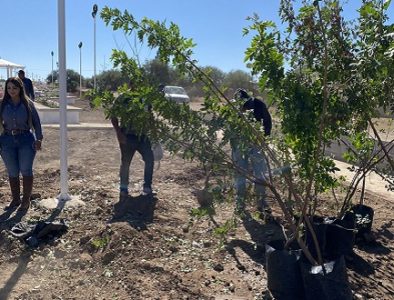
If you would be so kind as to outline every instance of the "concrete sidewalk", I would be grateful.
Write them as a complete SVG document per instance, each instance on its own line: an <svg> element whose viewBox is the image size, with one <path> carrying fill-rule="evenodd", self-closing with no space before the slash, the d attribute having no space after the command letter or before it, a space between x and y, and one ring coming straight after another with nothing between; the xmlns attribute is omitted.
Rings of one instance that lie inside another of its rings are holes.
<svg viewBox="0 0 394 300"><path fill-rule="evenodd" d="M75 130L94 129L112 129L113 127L111 123L109 122L107 123L87 123L69 124L67 125L67 129L70 130ZM60 125L58 124L42 124L42 127L45 128L49 128L60 129Z"/></svg>
<svg viewBox="0 0 394 300"><path fill-rule="evenodd" d="M370 172L366 177L365 187L368 192L379 195L389 201L394 202L394 192L388 191L386 187L387 183L375 172ZM346 177L346 182L350 183L355 173L349 170L351 165L341 161L335 160L335 164L341 171L336 172L337 177L342 176Z"/></svg>

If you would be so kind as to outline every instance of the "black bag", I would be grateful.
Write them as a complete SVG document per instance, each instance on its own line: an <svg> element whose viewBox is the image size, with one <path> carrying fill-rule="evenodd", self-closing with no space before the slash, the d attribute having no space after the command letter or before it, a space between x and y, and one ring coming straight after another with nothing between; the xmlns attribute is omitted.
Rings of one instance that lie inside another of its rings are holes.
<svg viewBox="0 0 394 300"><path fill-rule="evenodd" d="M304 293L302 279L298 261L300 257L301 250L288 251L284 250L277 250L267 245L266 248L266 259L267 281L267 287L276 300L301 300L305 298Z"/></svg>
<svg viewBox="0 0 394 300"><path fill-rule="evenodd" d="M357 231L356 235L356 239L364 239L365 235L370 233L371 232L374 214L374 210L370 207L365 205L359 204L353 206L350 211L354 214L355 222L355 228Z"/></svg>
<svg viewBox="0 0 394 300"><path fill-rule="evenodd" d="M14 225L11 229L11 233L12 235L21 239L25 241L29 246L33 247L37 247L40 242L51 238L55 236L59 236L68 230L68 226L64 220L51 222L45 221L40 221L35 224L31 224L24 222L20 222Z"/></svg>
<svg viewBox="0 0 394 300"><path fill-rule="evenodd" d="M305 294L305 299L310 300L352 300L353 298L347 276L345 261L343 256L342 256L336 260L324 264L324 271L322 266L313 266L308 262L304 261L300 261L300 266Z"/></svg>

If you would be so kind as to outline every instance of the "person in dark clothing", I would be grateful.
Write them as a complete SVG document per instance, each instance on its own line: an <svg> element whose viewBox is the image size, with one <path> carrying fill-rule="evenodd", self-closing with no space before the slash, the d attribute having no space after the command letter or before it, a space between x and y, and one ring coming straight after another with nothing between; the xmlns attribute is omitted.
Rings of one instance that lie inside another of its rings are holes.
<svg viewBox="0 0 394 300"><path fill-rule="evenodd" d="M243 107L243 111L252 110L256 121L261 122L262 122L264 130L266 136L269 136L271 132L272 126L272 119L270 114L264 102L261 100L257 98L249 97L245 103L244 103Z"/></svg>
<svg viewBox="0 0 394 300"><path fill-rule="evenodd" d="M231 141L232 153L232 158L237 167L243 170L248 170L249 163L251 164L255 178L264 179L264 175L267 170L267 160L261 149L255 145L251 145L245 149L241 149L241 148L236 138ZM242 89L238 89L234 95L234 98L245 102L242 106L242 111L251 111L256 122L261 122L264 128L265 135L268 136L271 134L272 124L271 116L264 102L258 98L250 97L246 91ZM246 176L237 171L234 176L234 184L236 191L236 208L238 212L242 212L245 206L246 182ZM255 184L255 192L259 200L258 206L261 211L270 211L266 201L265 185Z"/></svg>
<svg viewBox="0 0 394 300"><path fill-rule="evenodd" d="M30 200L33 184L33 162L37 151L41 149L41 144L43 137L40 119L34 104L25 94L24 87L21 79L17 77L12 77L6 80L4 96L0 103L0 153L7 169L12 196L12 201L5 209L13 209L19 206L19 210L26 211L30 208ZM21 201L20 197L20 174L22 175L23 185L23 196Z"/></svg>
<svg viewBox="0 0 394 300"><path fill-rule="evenodd" d="M132 125L125 125L120 118L116 116L111 116L111 122L115 130L119 144L121 153L121 162L119 175L120 177L120 195L122 198L128 196L129 175L130 165L135 152L140 153L144 162L144 173L143 194L148 195L152 194L152 181L154 166L154 157L150 140L144 132L136 132ZM129 100L127 98L121 95L116 100L121 105ZM151 109L148 106L147 111Z"/></svg>
<svg viewBox="0 0 394 300"><path fill-rule="evenodd" d="M26 95L33 101L35 100L35 95L33 86L32 82L29 78L25 77L25 73L24 70L19 70L18 73L18 77L22 80L24 87Z"/></svg>

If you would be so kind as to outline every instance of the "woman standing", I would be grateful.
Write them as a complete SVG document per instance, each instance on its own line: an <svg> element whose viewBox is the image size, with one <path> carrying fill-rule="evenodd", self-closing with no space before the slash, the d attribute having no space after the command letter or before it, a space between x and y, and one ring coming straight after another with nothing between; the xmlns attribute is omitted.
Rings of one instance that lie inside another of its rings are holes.
<svg viewBox="0 0 394 300"><path fill-rule="evenodd" d="M12 77L6 80L4 96L0 104L0 153L8 172L9 178L9 182L12 195L12 200L5 210L15 208L19 206L19 210L29 210L33 183L33 163L36 152L41 149L41 142L43 138L41 124L39 116L33 102L26 96L23 84L20 78L16 77ZM20 197L20 174L22 175L23 187L23 196L21 201Z"/></svg>

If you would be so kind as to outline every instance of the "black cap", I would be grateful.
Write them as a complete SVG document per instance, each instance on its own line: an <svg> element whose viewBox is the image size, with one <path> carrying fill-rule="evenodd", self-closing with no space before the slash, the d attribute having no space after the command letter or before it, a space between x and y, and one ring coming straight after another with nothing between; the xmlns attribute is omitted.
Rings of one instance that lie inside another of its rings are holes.
<svg viewBox="0 0 394 300"><path fill-rule="evenodd" d="M242 88L238 88L234 94L235 99L236 98L245 99L249 99L250 97L248 93L243 89Z"/></svg>

